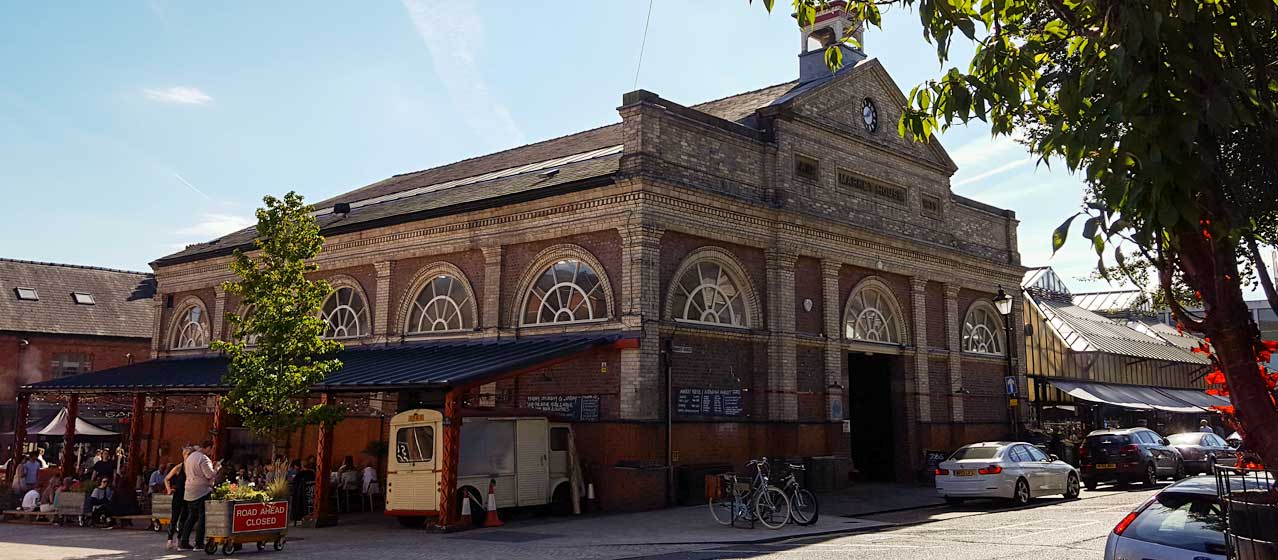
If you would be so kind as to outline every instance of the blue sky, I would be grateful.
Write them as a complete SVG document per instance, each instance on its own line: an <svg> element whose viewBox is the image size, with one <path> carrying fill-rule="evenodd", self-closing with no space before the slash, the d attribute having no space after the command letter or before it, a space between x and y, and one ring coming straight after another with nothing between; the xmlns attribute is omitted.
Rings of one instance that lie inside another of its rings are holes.
<svg viewBox="0 0 1278 560"><path fill-rule="evenodd" d="M634 88L647 0L524 2L432 0L357 2L122 2L40 3L0 0L0 186L8 211L0 224L0 256L146 270L150 260L247 225L262 195L295 189L315 201L386 177L615 122L622 94ZM743 0L655 0L638 85L688 105L794 79L799 35L785 9L771 15ZM1050 231L1081 205L1082 184L1060 168L1037 168L1023 149L1006 139L992 140L985 125L952 129L941 140L961 168L953 180L954 192L1016 211L1021 220L1020 245L1025 265L1053 264L1077 291L1094 263L1094 254L1077 238L1049 262ZM884 30L868 33L866 51L881 60L903 90L942 71L933 48L922 41L915 14L898 10L887 15Z"/></svg>

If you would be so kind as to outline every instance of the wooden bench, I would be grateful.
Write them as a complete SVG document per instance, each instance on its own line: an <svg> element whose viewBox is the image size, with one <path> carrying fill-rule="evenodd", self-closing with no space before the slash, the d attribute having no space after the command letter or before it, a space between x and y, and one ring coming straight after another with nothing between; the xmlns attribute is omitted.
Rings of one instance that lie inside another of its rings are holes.
<svg viewBox="0 0 1278 560"><path fill-rule="evenodd" d="M2 512L6 521L12 519L20 519L30 523L45 523L52 524L56 513L55 511L44 512L39 511L7 510Z"/></svg>

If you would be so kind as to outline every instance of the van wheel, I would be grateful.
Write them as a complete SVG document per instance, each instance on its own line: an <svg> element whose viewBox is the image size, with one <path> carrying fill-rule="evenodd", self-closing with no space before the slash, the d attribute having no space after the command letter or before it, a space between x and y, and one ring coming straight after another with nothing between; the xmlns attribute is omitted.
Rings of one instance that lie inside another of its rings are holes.
<svg viewBox="0 0 1278 560"><path fill-rule="evenodd" d="M564 516L572 513L571 483L562 483L558 485L553 493L551 502L549 505L549 510L552 515Z"/></svg>
<svg viewBox="0 0 1278 560"><path fill-rule="evenodd" d="M471 520L462 519L462 523L472 522L474 527L483 527L485 516L486 518L484 499L476 488L468 486L462 488L459 496L458 507L460 513L463 504L469 501L471 512Z"/></svg>
<svg viewBox="0 0 1278 560"><path fill-rule="evenodd" d="M395 516L401 526L409 528L419 528L424 525L426 518L423 516Z"/></svg>

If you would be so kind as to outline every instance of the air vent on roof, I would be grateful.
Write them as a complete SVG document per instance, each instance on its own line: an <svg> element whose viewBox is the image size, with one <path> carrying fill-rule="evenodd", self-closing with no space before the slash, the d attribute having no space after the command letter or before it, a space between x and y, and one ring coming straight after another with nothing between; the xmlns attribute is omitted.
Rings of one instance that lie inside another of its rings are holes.
<svg viewBox="0 0 1278 560"><path fill-rule="evenodd" d="M561 171L557 168L553 168L542 172L541 171L540 176L545 179L548 179L557 175Z"/></svg>
<svg viewBox="0 0 1278 560"><path fill-rule="evenodd" d="M85 305L95 305L95 301L93 295L88 293L80 292L73 292L72 295L74 300L76 304Z"/></svg>
<svg viewBox="0 0 1278 560"><path fill-rule="evenodd" d="M338 214L349 214L351 210L351 206L349 203L341 202L335 204L333 208L333 213Z"/></svg>
<svg viewBox="0 0 1278 560"><path fill-rule="evenodd" d="M36 289L32 288L16 287L14 290L19 300L38 301L39 299L38 293Z"/></svg>

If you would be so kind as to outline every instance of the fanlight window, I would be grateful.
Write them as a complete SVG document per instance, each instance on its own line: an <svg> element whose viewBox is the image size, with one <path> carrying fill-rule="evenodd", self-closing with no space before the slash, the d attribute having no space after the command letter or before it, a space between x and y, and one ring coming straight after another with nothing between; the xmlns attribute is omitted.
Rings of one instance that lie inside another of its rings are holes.
<svg viewBox="0 0 1278 560"><path fill-rule="evenodd" d="M574 259L559 260L541 273L533 283L526 297L522 321L524 325L579 322L603 319L608 316L606 295L596 272L587 263Z"/></svg>
<svg viewBox="0 0 1278 560"><path fill-rule="evenodd" d="M672 308L675 319L679 321L743 327L749 327L745 298L737 283L720 264L708 260L697 263L686 270L676 285Z"/></svg>
<svg viewBox="0 0 1278 560"><path fill-rule="evenodd" d="M901 344L902 321L899 310L891 293L876 285L869 285L857 290L850 296L845 313L844 334L846 339L889 344Z"/></svg>
<svg viewBox="0 0 1278 560"><path fill-rule="evenodd" d="M242 338L245 345L252 346L257 345L260 335L256 333L251 333ZM249 320L255 312L255 306L249 306L243 313L241 316L245 321Z"/></svg>
<svg viewBox="0 0 1278 560"><path fill-rule="evenodd" d="M208 327L204 309L198 305L191 305L183 310L178 316L178 326L171 344L171 349L190 349L208 347Z"/></svg>
<svg viewBox="0 0 1278 560"><path fill-rule="evenodd" d="M1000 319L993 308L987 305L974 305L968 312L963 323L961 346L963 351L975 353L1001 355L1003 351L1003 344L999 334L1000 328Z"/></svg>
<svg viewBox="0 0 1278 560"><path fill-rule="evenodd" d="M419 292L410 307L406 332L410 334L467 330L475 327L474 305L462 281L451 275L438 275L431 279Z"/></svg>
<svg viewBox="0 0 1278 560"><path fill-rule="evenodd" d="M353 288L344 286L338 288L328 296L323 305L321 317L327 325L323 337L335 339L363 337L369 334L370 325L368 308L361 294Z"/></svg>

